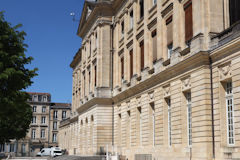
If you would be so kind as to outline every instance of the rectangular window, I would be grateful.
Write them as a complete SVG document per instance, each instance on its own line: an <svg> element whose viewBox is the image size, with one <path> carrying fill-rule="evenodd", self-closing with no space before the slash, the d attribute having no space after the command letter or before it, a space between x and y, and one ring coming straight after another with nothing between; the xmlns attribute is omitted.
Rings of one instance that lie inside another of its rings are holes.
<svg viewBox="0 0 240 160"><path fill-rule="evenodd" d="M121 37L124 37L124 21L122 21L121 24Z"/></svg>
<svg viewBox="0 0 240 160"><path fill-rule="evenodd" d="M144 70L144 41L143 41L141 42L140 43L140 50L141 54L140 58L141 60L140 62L141 66L140 64L141 70L141 71Z"/></svg>
<svg viewBox="0 0 240 160"><path fill-rule="evenodd" d="M229 7L230 21L230 25L232 25L238 21L240 20L240 1L238 0L229 0Z"/></svg>
<svg viewBox="0 0 240 160"><path fill-rule="evenodd" d="M89 94L91 91L91 76L90 67L89 70Z"/></svg>
<svg viewBox="0 0 240 160"><path fill-rule="evenodd" d="M193 35L193 27L192 12L192 2L191 0L189 1L184 5L185 15L185 41L188 45L190 43L188 42L192 39Z"/></svg>
<svg viewBox="0 0 240 160"><path fill-rule="evenodd" d="M131 50L129 54L130 54L130 80L133 76L133 50Z"/></svg>
<svg viewBox="0 0 240 160"><path fill-rule="evenodd" d="M172 16L166 20L167 32L167 43L168 57L169 58L171 57L173 45L173 29Z"/></svg>
<svg viewBox="0 0 240 160"><path fill-rule="evenodd" d="M33 116L32 119L32 124L36 124L36 116Z"/></svg>
<svg viewBox="0 0 240 160"><path fill-rule="evenodd" d="M156 5L157 1L158 0L152 0L153 6Z"/></svg>
<svg viewBox="0 0 240 160"><path fill-rule="evenodd" d="M31 138L34 139L36 138L36 129L32 129L32 131Z"/></svg>
<svg viewBox="0 0 240 160"><path fill-rule="evenodd" d="M5 152L5 144L0 144L0 152Z"/></svg>
<svg viewBox="0 0 240 160"><path fill-rule="evenodd" d="M66 117L66 111L62 111L62 119L65 119Z"/></svg>
<svg viewBox="0 0 240 160"><path fill-rule="evenodd" d="M57 114L59 113L56 111L54 111L53 118L56 119L58 118Z"/></svg>
<svg viewBox="0 0 240 160"><path fill-rule="evenodd" d="M133 10L131 10L129 16L130 14L130 29L134 28L133 27L134 21L133 14Z"/></svg>
<svg viewBox="0 0 240 160"><path fill-rule="evenodd" d="M42 95L38 95L38 101L41 102L42 100Z"/></svg>
<svg viewBox="0 0 240 160"><path fill-rule="evenodd" d="M172 144L172 132L171 117L171 99L170 98L166 98L166 101L168 109L168 143L170 147Z"/></svg>
<svg viewBox="0 0 240 160"><path fill-rule="evenodd" d="M98 47L98 36L96 32L95 34L95 45L97 49Z"/></svg>
<svg viewBox="0 0 240 160"><path fill-rule="evenodd" d="M187 92L185 95L187 104L187 122L188 138L188 145L191 146L192 146L192 113L191 98L191 92Z"/></svg>
<svg viewBox="0 0 240 160"><path fill-rule="evenodd" d="M21 152L24 153L26 153L26 144L23 143L21 148Z"/></svg>
<svg viewBox="0 0 240 160"><path fill-rule="evenodd" d="M121 59L121 78L124 79L124 56L122 56Z"/></svg>
<svg viewBox="0 0 240 160"><path fill-rule="evenodd" d="M95 75L94 79L95 77L94 81L94 85L96 88L97 84L97 66L95 64L94 69L94 77Z"/></svg>
<svg viewBox="0 0 240 160"><path fill-rule="evenodd" d="M45 138L45 129L41 129L41 137L42 139Z"/></svg>
<svg viewBox="0 0 240 160"><path fill-rule="evenodd" d="M14 152L15 144L10 144L10 152Z"/></svg>
<svg viewBox="0 0 240 160"><path fill-rule="evenodd" d="M225 87L226 93L226 102L227 118L227 129L228 143L229 145L233 145L235 144L234 129L234 109L233 102L232 85L232 81L228 82L227 82Z"/></svg>
<svg viewBox="0 0 240 160"><path fill-rule="evenodd" d="M47 97L45 96L43 96L43 102L47 102Z"/></svg>
<svg viewBox="0 0 240 160"><path fill-rule="evenodd" d="M89 58L91 56L92 48L92 44L90 39L89 53Z"/></svg>
<svg viewBox="0 0 240 160"><path fill-rule="evenodd" d="M152 103L150 105L151 115L150 113L151 118L150 118L152 121L152 134L153 146L155 146L155 137L156 139L155 134L155 126L156 128L155 123L155 105L156 104Z"/></svg>
<svg viewBox="0 0 240 160"><path fill-rule="evenodd" d="M34 95L34 101L37 102L38 100L38 96L36 95Z"/></svg>
<svg viewBox="0 0 240 160"><path fill-rule="evenodd" d="M144 0L140 0L139 2L140 12L140 19L144 17Z"/></svg>
<svg viewBox="0 0 240 160"><path fill-rule="evenodd" d="M122 130L121 132L122 127L121 123L122 125L121 121L122 123L121 114L119 114L118 117L118 145L121 146L122 144L122 139L121 141L122 134Z"/></svg>
<svg viewBox="0 0 240 160"><path fill-rule="evenodd" d="M52 141L55 142L57 142L57 134L55 133L53 133L53 137Z"/></svg>
<svg viewBox="0 0 240 160"><path fill-rule="evenodd" d="M157 33L156 28L152 33L152 49L153 59L153 63L157 61Z"/></svg>
<svg viewBox="0 0 240 160"><path fill-rule="evenodd" d="M36 112L37 110L37 106L33 106L33 112Z"/></svg>
<svg viewBox="0 0 240 160"><path fill-rule="evenodd" d="M42 113L45 113L46 111L46 106L42 106Z"/></svg>
<svg viewBox="0 0 240 160"><path fill-rule="evenodd" d="M138 111L139 121L139 143L141 147L142 145L142 116L141 107L138 107Z"/></svg>
<svg viewBox="0 0 240 160"><path fill-rule="evenodd" d="M130 110L128 111L127 112L127 135L128 147L132 146L131 145L131 114Z"/></svg>
<svg viewBox="0 0 240 160"><path fill-rule="evenodd" d="M53 130L57 130L57 122L53 122Z"/></svg>
<svg viewBox="0 0 240 160"><path fill-rule="evenodd" d="M45 124L46 122L46 117L44 116L42 116L41 121L42 124Z"/></svg>
<svg viewBox="0 0 240 160"><path fill-rule="evenodd" d="M86 82L85 71L83 74L83 80L84 78L83 83L83 96L85 96L85 86Z"/></svg>

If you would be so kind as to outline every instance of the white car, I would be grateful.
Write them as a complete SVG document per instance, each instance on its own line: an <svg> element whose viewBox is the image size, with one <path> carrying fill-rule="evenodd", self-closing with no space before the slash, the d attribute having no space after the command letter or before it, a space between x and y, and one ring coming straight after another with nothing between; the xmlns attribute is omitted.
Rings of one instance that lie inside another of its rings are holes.
<svg viewBox="0 0 240 160"><path fill-rule="evenodd" d="M62 154L62 150L58 147L53 147L49 148L43 148L39 153L38 151L37 156L42 156L40 157L45 156L49 156L54 157L63 155Z"/></svg>

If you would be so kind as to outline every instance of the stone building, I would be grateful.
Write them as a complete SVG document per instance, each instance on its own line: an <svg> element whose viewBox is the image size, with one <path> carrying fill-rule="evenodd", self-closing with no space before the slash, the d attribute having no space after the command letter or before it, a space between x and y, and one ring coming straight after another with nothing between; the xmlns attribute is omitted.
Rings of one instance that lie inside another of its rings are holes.
<svg viewBox="0 0 240 160"><path fill-rule="evenodd" d="M82 38L82 44L70 65L73 69L73 88L72 103L73 115L66 121L61 122L60 131L60 146L68 150L70 154L90 155L103 153L107 150L123 155L129 160L152 159L160 160L165 159L220 160L240 158L240 44L240 0L101 0L93 1L85 0L77 34Z"/></svg>
<svg viewBox="0 0 240 160"><path fill-rule="evenodd" d="M28 92L30 96L28 103L31 105L33 114L32 119L29 130L25 138L17 141L13 140L9 143L0 145L0 152L4 152L11 155L16 156L35 156L39 152L41 148L52 146L58 146L58 132L60 121L65 119L69 117L71 109L71 104L65 103L55 103L51 102L51 95L48 93L44 93Z"/></svg>

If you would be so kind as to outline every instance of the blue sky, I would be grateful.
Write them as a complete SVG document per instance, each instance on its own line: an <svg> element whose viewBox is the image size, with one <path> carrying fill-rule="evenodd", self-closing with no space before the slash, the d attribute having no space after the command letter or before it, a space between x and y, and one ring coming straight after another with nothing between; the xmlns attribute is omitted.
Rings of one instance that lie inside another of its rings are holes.
<svg viewBox="0 0 240 160"><path fill-rule="evenodd" d="M65 102L70 103L72 95L72 70L69 66L75 54L80 47L81 43L81 39L76 35L78 26L78 22L73 22L70 13L75 11L76 15L76 19L80 19L80 15L83 7L84 0L0 0L0 11L5 11L5 19L13 25L21 23L24 26L20 30L24 30L27 34L25 42L28 46L26 54L28 56L32 56L34 59L28 68L32 68L36 67L39 69L37 77L33 79L34 84L26 90L28 91L35 92L46 92L51 93L53 102Z"/></svg>

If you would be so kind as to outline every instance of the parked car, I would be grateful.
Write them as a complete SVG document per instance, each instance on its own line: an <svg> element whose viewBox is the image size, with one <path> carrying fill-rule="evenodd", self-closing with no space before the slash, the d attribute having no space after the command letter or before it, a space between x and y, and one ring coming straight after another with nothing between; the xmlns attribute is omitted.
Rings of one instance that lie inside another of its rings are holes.
<svg viewBox="0 0 240 160"><path fill-rule="evenodd" d="M43 148L39 153L38 151L37 156L42 156L40 157L45 156L49 156L54 157L63 155L62 154L62 150L58 147L53 147L49 148Z"/></svg>

